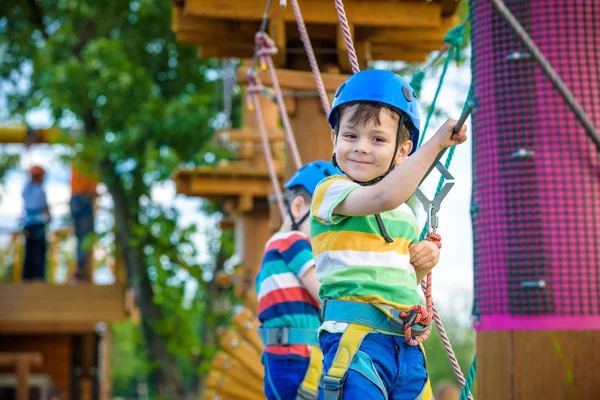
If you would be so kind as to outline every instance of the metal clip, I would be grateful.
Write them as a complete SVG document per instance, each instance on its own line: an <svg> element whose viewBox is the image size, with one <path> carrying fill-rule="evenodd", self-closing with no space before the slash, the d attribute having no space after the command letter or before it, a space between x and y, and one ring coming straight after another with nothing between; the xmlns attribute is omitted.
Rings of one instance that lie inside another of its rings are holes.
<svg viewBox="0 0 600 400"><path fill-rule="evenodd" d="M430 204L427 211L427 215L428 233L436 233L436 229L438 228L439 224L439 218L436 213L436 208L432 205Z"/></svg>
<svg viewBox="0 0 600 400"><path fill-rule="evenodd" d="M436 167L446 181L439 193L431 201L418 187L414 193L422 204L424 209L427 214L428 229L429 233L435 233L435 229L439 226L439 219L436 214L440 209L442 202L454 185L454 178L441 162L437 162Z"/></svg>

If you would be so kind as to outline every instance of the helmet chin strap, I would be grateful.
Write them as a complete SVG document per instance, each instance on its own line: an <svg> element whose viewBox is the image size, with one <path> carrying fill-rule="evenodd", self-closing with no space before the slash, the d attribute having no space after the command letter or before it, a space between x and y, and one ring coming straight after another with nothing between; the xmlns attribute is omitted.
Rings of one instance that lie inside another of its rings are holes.
<svg viewBox="0 0 600 400"><path fill-rule="evenodd" d="M369 181L358 181L352 178L352 181L362 186L368 186L377 183L386 177L395 167L395 160L400 142L402 128L406 120L405 114L400 112L400 118L396 138L396 142L393 156L389 168L384 174ZM376 220L381 232L382 236L387 243L392 243L393 239L388 234L380 214L375 214ZM332 157L332 164L339 169L345 176L350 176L342 170L337 162L335 151ZM335 137L337 142L339 131L339 114L338 117L338 123L336 127ZM290 210L290 216L291 214L291 208Z"/></svg>
<svg viewBox="0 0 600 400"><path fill-rule="evenodd" d="M285 202L288 213L292 222L292 230L294 231L298 231L300 226L307 219L310 214L310 211L307 211L302 218L300 218L297 222L292 212L290 201Z"/></svg>

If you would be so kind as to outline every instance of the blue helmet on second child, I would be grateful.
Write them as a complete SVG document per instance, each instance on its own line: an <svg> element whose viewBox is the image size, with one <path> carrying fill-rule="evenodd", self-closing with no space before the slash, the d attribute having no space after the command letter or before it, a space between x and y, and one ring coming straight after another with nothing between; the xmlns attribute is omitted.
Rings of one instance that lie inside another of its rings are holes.
<svg viewBox="0 0 600 400"><path fill-rule="evenodd" d="M285 189L292 190L298 186L302 187L312 196L319 182L325 178L332 175L342 175L342 172L329 161L314 161L305 165L296 172L284 185Z"/></svg>
<svg viewBox="0 0 600 400"><path fill-rule="evenodd" d="M353 75L337 89L328 119L330 125L333 130L337 129L340 107L344 105L359 102L368 102L377 103L395 109L401 116L405 114L406 118L401 118L407 125L412 136L412 140L415 145L412 150L414 151L419 141L420 129L419 101L412 87L400 76L390 71L373 69L361 71Z"/></svg>
<svg viewBox="0 0 600 400"><path fill-rule="evenodd" d="M305 165L296 172L284 185L285 188L289 190L293 190L298 187L305 189L312 197L318 184L326 177L334 175L342 175L342 172L329 161L314 161ZM303 217L298 220L296 220L292 212L289 201L286 201L287 209L292 222L292 230L298 230L300 225L305 221L310 214L308 211Z"/></svg>

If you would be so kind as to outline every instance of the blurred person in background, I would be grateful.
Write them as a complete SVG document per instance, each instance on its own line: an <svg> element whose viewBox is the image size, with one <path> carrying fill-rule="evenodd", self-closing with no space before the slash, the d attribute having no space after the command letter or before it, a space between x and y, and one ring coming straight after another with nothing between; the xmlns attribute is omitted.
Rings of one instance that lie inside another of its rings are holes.
<svg viewBox="0 0 600 400"><path fill-rule="evenodd" d="M45 280L45 270L47 246L46 235L46 228L51 218L46 197L43 186L45 171L42 167L35 165L29 169L30 177L30 181L25 187L22 194L24 204L23 227L23 233L25 237L25 254L22 275L23 281L40 280Z"/></svg>

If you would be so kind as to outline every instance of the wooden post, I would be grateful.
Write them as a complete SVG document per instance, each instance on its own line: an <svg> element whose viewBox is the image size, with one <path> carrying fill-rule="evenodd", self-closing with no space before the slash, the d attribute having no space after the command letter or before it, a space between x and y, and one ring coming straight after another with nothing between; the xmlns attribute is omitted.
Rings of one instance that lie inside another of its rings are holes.
<svg viewBox="0 0 600 400"><path fill-rule="evenodd" d="M30 368L28 360L21 358L16 360L15 369L16 369L17 385L17 400L27 400L29 397L29 376Z"/></svg>
<svg viewBox="0 0 600 400"><path fill-rule="evenodd" d="M111 330L107 324L105 328L102 332L99 345L99 377L99 400L110 400L112 388L112 339Z"/></svg>
<svg viewBox="0 0 600 400"><path fill-rule="evenodd" d="M0 367L8 366L9 367L14 366L17 380L16 395L16 400L29 400L29 376L32 366L41 366L43 357L41 353L33 352L0 352Z"/></svg>
<svg viewBox="0 0 600 400"><path fill-rule="evenodd" d="M81 365L82 375L80 379L80 400L93 400L93 385L95 377L94 370L95 365L94 365L96 350L96 340L95 333L91 333L81 336Z"/></svg>

